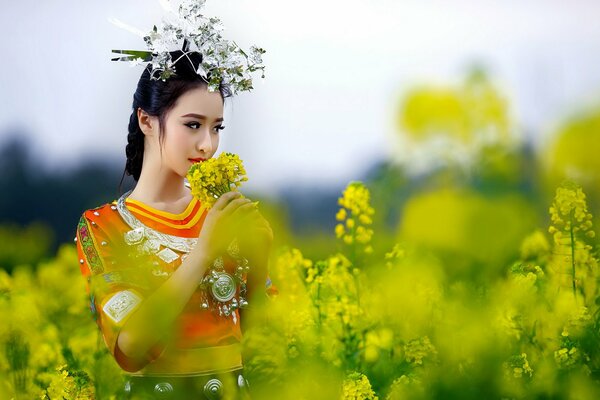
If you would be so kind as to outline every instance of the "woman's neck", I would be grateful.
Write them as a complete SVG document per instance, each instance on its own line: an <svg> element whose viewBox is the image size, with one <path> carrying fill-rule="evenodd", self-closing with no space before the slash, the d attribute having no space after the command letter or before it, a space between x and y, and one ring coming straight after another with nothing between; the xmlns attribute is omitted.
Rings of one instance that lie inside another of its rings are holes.
<svg viewBox="0 0 600 400"><path fill-rule="evenodd" d="M143 167L140 177L134 189L128 197L146 204L154 208L168 212L178 213L185 209L192 199L191 191L185 187L183 178L171 171L167 172L164 170L156 170L148 165L149 168Z"/></svg>

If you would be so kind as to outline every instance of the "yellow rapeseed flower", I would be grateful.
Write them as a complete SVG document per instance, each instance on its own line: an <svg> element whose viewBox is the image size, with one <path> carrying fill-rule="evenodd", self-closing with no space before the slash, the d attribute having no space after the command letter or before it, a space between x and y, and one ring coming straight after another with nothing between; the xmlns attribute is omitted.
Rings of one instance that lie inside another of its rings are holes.
<svg viewBox="0 0 600 400"><path fill-rule="evenodd" d="M343 224L337 224L335 230L336 236L337 238L341 238L344 234L345 233L345 229Z"/></svg>
<svg viewBox="0 0 600 400"><path fill-rule="evenodd" d="M371 217L374 213L374 209L370 205L370 193L363 183L355 181L349 183L338 200L338 203L341 207L336 214L336 220L342 222L337 224L335 228L336 238L342 239L345 244L350 245L357 243L366 246L361 250L366 254L370 254L374 249L368 244L371 239L373 233L372 229L366 228L373 222Z"/></svg>
<svg viewBox="0 0 600 400"><path fill-rule="evenodd" d="M186 176L191 186L192 195L208 206L211 207L221 195L227 192L237 190L241 183L248 180L245 169L239 156L235 154L226 152L221 154L216 158L212 158L200 163L196 163L191 166Z"/></svg>
<svg viewBox="0 0 600 400"><path fill-rule="evenodd" d="M528 260L537 259L547 254L550 250L550 245L543 232L538 229L524 239L521 245L521 259Z"/></svg>
<svg viewBox="0 0 600 400"><path fill-rule="evenodd" d="M423 365L423 359L432 358L437 357L437 351L435 347L427 336L411 340L404 345L404 355L406 360L410 363L414 365Z"/></svg>
<svg viewBox="0 0 600 400"><path fill-rule="evenodd" d="M549 268L553 275L553 280L561 286L570 286L575 297L580 292L585 302L594 301L597 285L596 270L595 266L598 262L594 256L592 246L586 243L585 237L591 238L595 236L592 226L592 216L588 211L586 197L581 187L572 182L568 181L557 188L555 197L550 209L551 225L548 230L553 236L554 243L553 256Z"/></svg>
<svg viewBox="0 0 600 400"><path fill-rule="evenodd" d="M369 205L370 199L370 191L360 182L351 182L344 191L342 197L338 199L338 204L343 207L351 211L353 215L358 216L363 213L370 217L374 212L373 208Z"/></svg>
<svg viewBox="0 0 600 400"><path fill-rule="evenodd" d="M359 217L359 221L363 224L367 225L372 224L372 218L365 214L361 214Z"/></svg>
<svg viewBox="0 0 600 400"><path fill-rule="evenodd" d="M336 216L336 220L341 221L345 219L347 215L346 209L345 208L341 208L337 213Z"/></svg>
<svg viewBox="0 0 600 400"><path fill-rule="evenodd" d="M549 210L551 218L552 224L549 229L549 232L554 235L555 242L560 243L564 232L569 232L572 228L574 232L578 232L592 238L595 236L594 231L591 230L592 226L592 216L588 211L587 207L586 196L581 187L571 182L566 182L557 188L555 197L552 205Z"/></svg>
<svg viewBox="0 0 600 400"><path fill-rule="evenodd" d="M357 372L349 374L343 383L342 400L377 400L378 398L372 388L368 378L364 374Z"/></svg>
<svg viewBox="0 0 600 400"><path fill-rule="evenodd" d="M526 352L519 355L511 356L507 363L504 363L504 367L508 369L510 374L515 378L532 377L533 371L528 361Z"/></svg>

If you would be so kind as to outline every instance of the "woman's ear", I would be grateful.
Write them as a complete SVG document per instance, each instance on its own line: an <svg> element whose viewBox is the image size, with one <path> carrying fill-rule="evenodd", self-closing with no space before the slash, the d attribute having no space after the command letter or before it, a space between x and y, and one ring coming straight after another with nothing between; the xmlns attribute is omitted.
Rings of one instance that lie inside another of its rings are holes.
<svg viewBox="0 0 600 400"><path fill-rule="evenodd" d="M138 107L137 114L138 119L138 123L144 135L149 136L153 136L156 128L158 128L157 123L158 123L156 117L151 116L146 112L142 109Z"/></svg>

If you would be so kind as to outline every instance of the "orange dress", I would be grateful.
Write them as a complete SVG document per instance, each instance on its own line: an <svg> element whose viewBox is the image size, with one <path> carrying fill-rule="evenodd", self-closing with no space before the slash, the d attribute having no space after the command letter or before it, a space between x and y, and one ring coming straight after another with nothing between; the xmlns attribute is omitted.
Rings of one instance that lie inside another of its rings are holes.
<svg viewBox="0 0 600 400"><path fill-rule="evenodd" d="M125 242L125 234L132 230L117 210L117 201L112 202L84 212L78 224L76 240L81 272L86 281L87 292L90 297L90 308L108 349L122 369L134 375L191 375L232 370L242 368L241 351L241 333L238 309L234 310L228 318L200 307L202 290L197 289L175 322L174 334L168 342L157 343L149 354L150 363L138 365L118 349L117 340L120 330L140 304L176 270L186 256L185 252L165 249L171 256L162 258L156 254L141 253L139 247L144 243L132 245ZM125 206L141 223L159 232L181 238L198 238L208 210L195 197L181 214L175 214L158 210L138 201L126 198ZM266 290L268 296L278 293L276 287L267 279ZM237 265L226 259L225 270L230 273ZM173 253L178 256L174 261Z"/></svg>

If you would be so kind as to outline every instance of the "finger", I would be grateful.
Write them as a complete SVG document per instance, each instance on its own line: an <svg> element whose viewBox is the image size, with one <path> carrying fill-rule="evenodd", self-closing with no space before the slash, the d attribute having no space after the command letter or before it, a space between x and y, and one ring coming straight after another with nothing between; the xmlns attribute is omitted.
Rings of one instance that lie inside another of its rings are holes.
<svg viewBox="0 0 600 400"><path fill-rule="evenodd" d="M267 222L250 217L243 220L239 220L237 225L241 231L253 237L258 234L258 235L262 235L269 232L273 232L270 226Z"/></svg>
<svg viewBox="0 0 600 400"><path fill-rule="evenodd" d="M230 217L230 219L235 226L240 229L246 231L253 228L256 224L256 220L252 217L254 212L251 206L244 205L238 208ZM250 207L250 209L247 208Z"/></svg>
<svg viewBox="0 0 600 400"><path fill-rule="evenodd" d="M252 223L257 224L264 225L268 225L268 222L264 217L257 209L253 209L249 214L248 212L248 219L250 219Z"/></svg>
<svg viewBox="0 0 600 400"><path fill-rule="evenodd" d="M272 232L272 229L268 222L261 222L256 225L256 229L259 231L268 232Z"/></svg>
<svg viewBox="0 0 600 400"><path fill-rule="evenodd" d="M231 191L224 194L217 200L213 206L213 209L219 210L219 211L224 209L230 202L241 197L243 195L239 192L235 191Z"/></svg>
<svg viewBox="0 0 600 400"><path fill-rule="evenodd" d="M226 218L230 218L233 213L237 211L240 207L245 207L244 209L248 207L250 205L252 205L252 203L249 199L245 198L236 198L227 204L225 208L222 211L222 215Z"/></svg>
<svg viewBox="0 0 600 400"><path fill-rule="evenodd" d="M254 203L250 201L246 203L241 205L234 210L231 214L233 216L241 218L244 218L248 216L253 216L258 214L258 212Z"/></svg>

